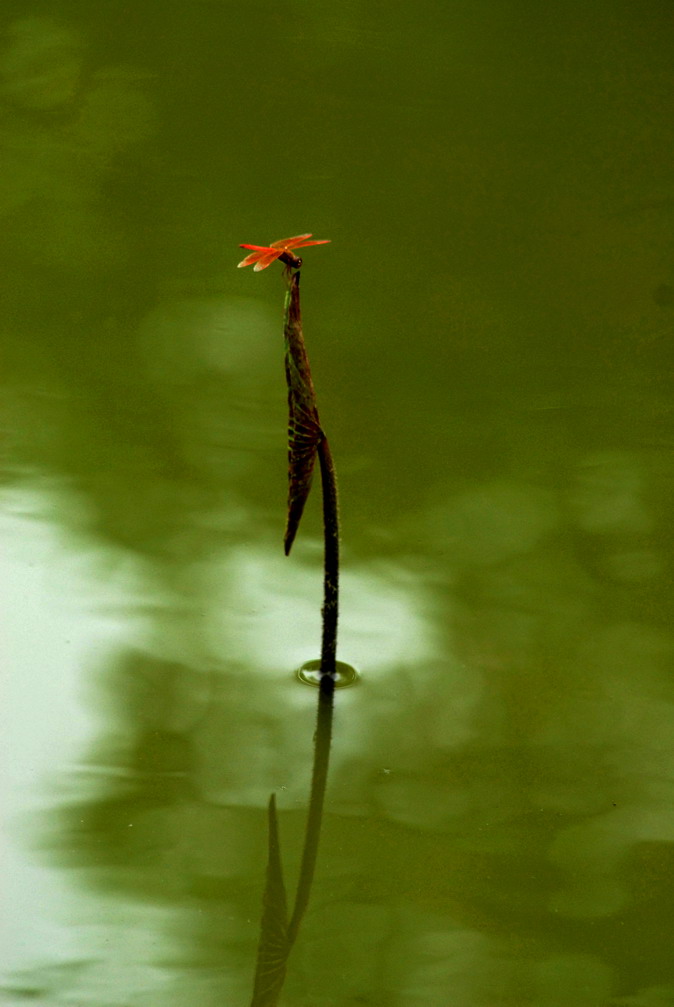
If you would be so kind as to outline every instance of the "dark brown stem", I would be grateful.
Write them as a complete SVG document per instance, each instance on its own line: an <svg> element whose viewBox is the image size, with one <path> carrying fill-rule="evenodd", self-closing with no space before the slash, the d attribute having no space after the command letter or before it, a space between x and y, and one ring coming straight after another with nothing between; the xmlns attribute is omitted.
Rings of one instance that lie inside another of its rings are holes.
<svg viewBox="0 0 674 1007"><path fill-rule="evenodd" d="M318 446L318 452L322 483L324 535L324 601L322 611L322 637L320 686L323 693L331 694L334 689L336 670L336 660L339 582L339 523L336 473L327 437L323 435Z"/></svg>
<svg viewBox="0 0 674 1007"><path fill-rule="evenodd" d="M288 928L289 947L293 944L308 904L317 857L324 800L328 773L333 719L338 616L339 568L339 517L336 473L327 437L322 431L317 449L321 474L324 534L324 598L322 612L322 636L320 678L311 793L299 879L292 916ZM299 311L299 294L297 290L297 306Z"/></svg>
<svg viewBox="0 0 674 1007"><path fill-rule="evenodd" d="M320 677L311 792L300 871L294 906L287 933L288 951L294 942L307 907L316 864L328 771L332 731L334 689L335 685L338 613L339 561L339 523L336 473L328 441L320 426L309 364L302 333L299 291L300 273L289 274L289 294L286 302L285 329L287 345L286 374L288 378L291 422L295 411L301 413L305 423L307 415L313 419L317 436L316 448L321 472L324 534L324 598L322 610L322 636Z"/></svg>

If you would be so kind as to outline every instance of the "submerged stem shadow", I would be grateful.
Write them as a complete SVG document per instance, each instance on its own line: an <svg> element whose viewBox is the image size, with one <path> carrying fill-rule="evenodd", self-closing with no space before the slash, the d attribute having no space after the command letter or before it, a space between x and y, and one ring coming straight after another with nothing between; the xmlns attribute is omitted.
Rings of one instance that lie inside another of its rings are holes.
<svg viewBox="0 0 674 1007"><path fill-rule="evenodd" d="M308 904L316 865L329 763L334 703L332 695L319 690L311 795L306 825L302 859L292 915L288 921L287 901L281 858L275 795L271 796L268 808L268 861L253 994L250 1007L276 1007L285 980L288 960Z"/></svg>

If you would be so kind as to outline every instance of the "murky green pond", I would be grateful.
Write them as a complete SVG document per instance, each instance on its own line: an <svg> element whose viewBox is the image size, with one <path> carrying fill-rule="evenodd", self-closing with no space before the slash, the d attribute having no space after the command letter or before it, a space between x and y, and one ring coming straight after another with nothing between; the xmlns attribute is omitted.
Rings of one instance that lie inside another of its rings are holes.
<svg viewBox="0 0 674 1007"><path fill-rule="evenodd" d="M674 707L672 597L674 227L673 11L666 1L537 4L527 0L400 4L304 2L6 2L0 15L2 438L0 527L4 637L2 718L4 841L3 1003L105 1007L251 1005L268 861L268 799L275 794L281 856L290 909L300 868L311 783L318 690L298 681L297 669L321 653L322 524L317 480L290 557L283 552L287 476L282 267L236 270L240 247L309 232L331 244L305 250L302 274L303 323L321 412L340 478L342 554L339 659L359 670L357 684L335 692L330 763L314 881L280 996L256 994L258 1007L651 1007L674 1003Z"/></svg>

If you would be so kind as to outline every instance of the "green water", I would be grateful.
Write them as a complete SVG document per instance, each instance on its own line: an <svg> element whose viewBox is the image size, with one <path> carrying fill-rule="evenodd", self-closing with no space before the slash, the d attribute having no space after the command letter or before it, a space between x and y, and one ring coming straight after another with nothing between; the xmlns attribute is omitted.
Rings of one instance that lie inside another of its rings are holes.
<svg viewBox="0 0 674 1007"><path fill-rule="evenodd" d="M332 244L306 249L302 278L304 325L320 407L340 477L343 566L339 658L360 670L358 686L338 692L321 845L308 914L289 962L283 1007L645 1007L673 1003L674 685L672 681L672 321L674 309L671 8L667 2L374 4L181 2L6 2L0 17L2 428L3 746L7 906L1 982L7 1004L247 1006L251 997L266 867L266 801L276 792L287 885L295 886L309 793L316 696L293 673L320 652L321 524L316 487L290 558L283 557L286 463L281 268L237 270L240 246L311 231Z"/></svg>

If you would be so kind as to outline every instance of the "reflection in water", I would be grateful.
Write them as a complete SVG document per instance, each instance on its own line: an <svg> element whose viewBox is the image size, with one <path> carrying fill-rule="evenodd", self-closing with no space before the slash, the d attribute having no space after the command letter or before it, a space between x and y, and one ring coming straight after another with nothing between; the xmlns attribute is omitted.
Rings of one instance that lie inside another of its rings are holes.
<svg viewBox="0 0 674 1007"><path fill-rule="evenodd" d="M432 610L416 579L392 566L345 578L344 643L349 652L367 652L367 637L357 626L362 611L390 612L402 663L373 636L361 687L340 693L333 777L317 896L287 985L290 998L313 986L319 961L358 960L352 943L364 948L352 989L368 988L375 962L385 962L403 1001L430 1002L433 988L458 988L468 1003L482 1004L506 974L518 989L524 964L542 996L554 974L589 1005L608 994L612 974L599 949L607 939L629 957L654 962L662 952L645 919L654 913L666 918L667 849L674 837L667 752L674 741L667 671L672 662L670 633L615 618L614 580L600 584L584 553L568 552L560 517L509 526L503 519L503 500L517 498L499 483L492 495L499 521L485 520L489 487L479 487L481 526L492 538L494 564L488 562L486 543L467 552L453 579L451 621L461 661L442 651L442 631L422 616ZM110 898L109 917L98 923L108 939L134 899L158 909L144 916L144 947L160 991L174 967L156 962L150 933L163 934L164 958L199 970L199 984L184 986L184 997L214 1003L223 993L246 1002L257 928L265 837L263 809L267 790L277 789L288 870L297 870L291 853L301 848L311 743L306 728L315 694L291 684L297 639L315 639L315 596L320 570L297 564L286 585L288 610L279 604L284 558L229 550L189 574L191 605L165 595L147 614L137 650L105 661L98 677L96 706L105 719L40 842L51 863L66 866L96 895L79 910L98 914ZM76 986L102 977L92 942L92 961L67 975ZM600 533L596 500L574 493L572 516L589 514ZM527 938L532 957L512 963L513 943ZM641 508L622 506L622 520L644 521ZM293 641L280 632L289 611L294 615ZM41 982L26 975L12 980L16 989ZM82 566L62 554L71 578ZM604 607L603 629L587 612ZM73 618L84 611L82 586ZM629 926L629 949L619 936ZM608 528L618 519L610 506ZM230 641L233 659L222 660ZM114 597L108 580L107 608Z"/></svg>
<svg viewBox="0 0 674 1007"><path fill-rule="evenodd" d="M671 682L671 115L662 84L671 76L671 26L658 3L642 6L599 4L509 18L496 6L435 9L432 18L392 6L387 24L366 6L310 7L279 35L277 7L233 19L226 5L172 5L157 18L147 5L98 5L92 18L22 17L5 24L0 47L2 341L9 365L3 375L4 588L11 646L2 735L11 808L7 1001L93 1005L242 1004L248 1003L266 855L265 804L275 790L289 876L296 877L305 818L315 694L293 682L292 669L317 656L320 561L309 528L291 567L280 553L284 496L282 361L275 296L243 297L223 260L254 212L280 229L310 213L349 251L322 280L311 331L321 331L315 376L338 375L339 394L321 404L341 458L346 543L342 656L364 670L359 687L340 693L319 877L285 991L289 1006L492 1007L643 1007L672 1001L673 697ZM312 85L289 93L276 82L300 60ZM270 67L269 83L251 87L252 65ZM391 253L418 248L420 233L441 255ZM282 158L297 151L288 185Z"/></svg>
<svg viewBox="0 0 674 1007"><path fill-rule="evenodd" d="M71 869L99 899L115 898L109 912L123 916L130 898L167 909L151 918L168 943L164 953L213 971L214 988L220 996L224 953L231 996L250 983L265 841L261 809L270 787L279 789L286 851L301 849L315 694L294 684L291 673L297 648L319 638L314 629L320 575L314 564L296 563L286 585L285 606L279 605L284 559L229 550L190 573L190 607L147 584L144 594L157 603L141 608L139 647L103 661L92 697L105 722L105 731L97 731L79 770L70 774L57 813L38 842L50 863ZM335 770L354 785L331 800L331 808L360 817L356 795L361 788L367 810L367 779L383 770L357 754L371 748L376 720L390 717L389 691L405 665L396 670L395 659L418 664L417 675L422 675L430 634L424 629L423 606L409 593L410 581L401 573L392 581L393 567L378 574L345 576L350 600L343 614L344 647L360 650L374 673L367 707L340 702L340 742L335 754ZM104 562L118 571L119 588L108 579L102 598L105 608L136 619L142 580L128 584L129 564L111 554ZM396 633L367 636L362 614L381 606L396 622ZM85 656L67 670L71 680L91 661ZM92 588L74 584L81 608ZM285 641L281 632L291 610L293 631ZM25 510L27 500L16 494L14 510ZM222 662L229 639L234 659ZM188 905L200 906L197 926ZM385 744L378 761L390 754Z"/></svg>

